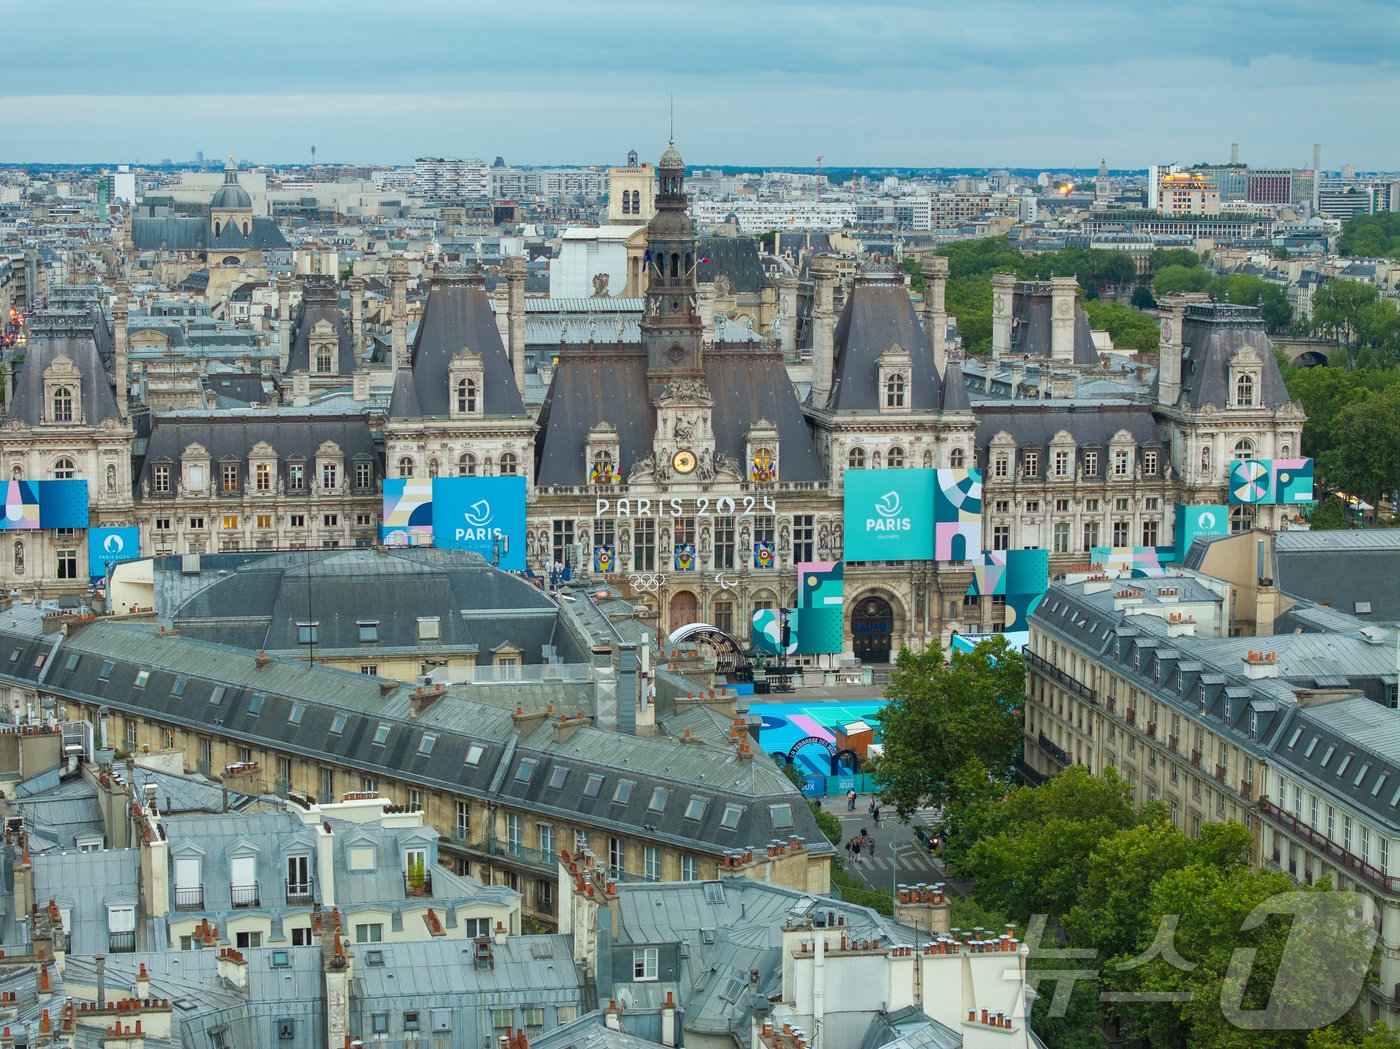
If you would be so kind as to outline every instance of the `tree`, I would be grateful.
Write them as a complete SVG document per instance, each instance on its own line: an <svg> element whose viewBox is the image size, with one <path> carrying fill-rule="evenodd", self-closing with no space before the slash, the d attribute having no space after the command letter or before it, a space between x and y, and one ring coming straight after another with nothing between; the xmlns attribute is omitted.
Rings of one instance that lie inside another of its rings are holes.
<svg viewBox="0 0 1400 1049"><path fill-rule="evenodd" d="M1332 1025L1310 1033L1307 1038L1306 1049L1400 1049L1400 1038L1383 1023L1379 1023L1364 1031L1359 1023L1350 1025L1340 1024Z"/></svg>
<svg viewBox="0 0 1400 1049"><path fill-rule="evenodd" d="M902 648L884 695L889 702L880 715L884 753L866 764L874 780L876 793L902 817L928 805L945 805L956 798L957 774L974 759L980 761L991 779L1005 783L1013 773L1022 735L1021 710L1026 670L1024 659L1002 635L978 643L971 653L955 651L946 663L942 647L935 644L920 654Z"/></svg>
<svg viewBox="0 0 1400 1049"><path fill-rule="evenodd" d="M1314 506L1308 516L1310 527L1312 531L1335 530L1343 530L1348 528L1346 512L1341 500L1335 497L1329 497L1321 500Z"/></svg>
<svg viewBox="0 0 1400 1049"><path fill-rule="evenodd" d="M1292 257L1289 249L1281 245L1275 245L1272 249L1272 258L1276 260L1287 260Z"/></svg>
<svg viewBox="0 0 1400 1049"><path fill-rule="evenodd" d="M1320 460L1335 444L1335 425L1337 416L1344 407L1365 400L1370 394L1363 373L1342 367L1314 367L1294 370L1287 378L1288 393L1304 407L1307 417L1303 432L1303 452Z"/></svg>
<svg viewBox="0 0 1400 1049"><path fill-rule="evenodd" d="M979 354L990 349L992 326L992 293L990 279L985 277L970 278L949 278L945 300L947 311L957 319L957 327L965 349L970 353Z"/></svg>
<svg viewBox="0 0 1400 1049"><path fill-rule="evenodd" d="M1339 345L1347 350L1352 362L1356 363L1361 351L1366 350L1392 365L1400 354L1400 310L1394 303L1380 299L1378 290L1374 285L1344 278L1337 278L1325 284L1312 296L1311 324L1314 331L1335 337Z"/></svg>
<svg viewBox="0 0 1400 1049"><path fill-rule="evenodd" d="M1357 903L1351 894L1334 892L1328 883L1303 891L1284 873L1200 862L1163 874L1150 889L1143 908L1146 930L1130 953L1109 960L1100 975L1109 993L1186 995L1157 1002L1138 1002L1117 1012L1128 1040L1141 1039L1159 1049L1199 1047L1300 1047L1307 1029L1332 1023L1353 1006L1370 958L1369 929L1349 912ZM1263 1029L1248 1029L1235 1021L1267 1007L1282 1007L1286 1015ZM1175 955L1160 948L1168 941Z"/></svg>
<svg viewBox="0 0 1400 1049"><path fill-rule="evenodd" d="M818 827L826 838L834 845L840 845L844 834L843 829L838 818L833 814L820 807L813 801L807 802Z"/></svg>
<svg viewBox="0 0 1400 1049"><path fill-rule="evenodd" d="M1387 257L1400 260L1400 213L1388 212L1374 215L1358 215L1344 223L1338 249L1345 256L1372 258Z"/></svg>
<svg viewBox="0 0 1400 1049"><path fill-rule="evenodd" d="M904 271L910 276L910 286L916 290L921 290L924 285L924 281L922 271L922 265L917 259L906 257L902 263Z"/></svg>
<svg viewBox="0 0 1400 1049"><path fill-rule="evenodd" d="M1134 290L1130 302L1132 306L1138 309L1153 309L1158 306L1150 285L1146 284L1138 284Z"/></svg>
<svg viewBox="0 0 1400 1049"><path fill-rule="evenodd" d="M1156 322L1138 309L1120 303L1089 301L1083 305L1092 328L1108 330L1116 348L1129 348L1142 351L1156 352L1159 345L1160 331Z"/></svg>
<svg viewBox="0 0 1400 1049"><path fill-rule="evenodd" d="M1259 306L1268 331L1275 332L1288 328L1292 322L1292 307L1283 288L1248 274L1236 274L1226 277L1216 278L1206 289L1214 299L1240 305Z"/></svg>
<svg viewBox="0 0 1400 1049"><path fill-rule="evenodd" d="M1150 808L1141 815L1133 808L1130 785L1111 768L1098 777L1079 766L1072 766L1036 788L1016 788L1005 802L984 805L978 839L970 844L962 861L947 858L952 871L975 882L978 903L1023 921L1036 912L1062 919L1077 902L1093 855L1104 840L1144 819L1159 818L1159 808Z"/></svg>
<svg viewBox="0 0 1400 1049"><path fill-rule="evenodd" d="M1201 258L1194 250L1187 248L1175 248L1165 249L1159 248L1152 251L1150 256L1152 269L1155 273L1166 267L1200 268L1201 264Z"/></svg>
<svg viewBox="0 0 1400 1049"><path fill-rule="evenodd" d="M1331 483L1378 506L1382 494L1400 487L1400 384L1394 384L1360 402L1348 405L1339 412L1334 427L1335 445L1324 457L1326 475Z"/></svg>
<svg viewBox="0 0 1400 1049"><path fill-rule="evenodd" d="M1159 298L1164 295L1204 291L1212 280L1210 273L1198 266L1190 268L1177 265L1169 265L1155 272L1153 283L1154 294Z"/></svg>

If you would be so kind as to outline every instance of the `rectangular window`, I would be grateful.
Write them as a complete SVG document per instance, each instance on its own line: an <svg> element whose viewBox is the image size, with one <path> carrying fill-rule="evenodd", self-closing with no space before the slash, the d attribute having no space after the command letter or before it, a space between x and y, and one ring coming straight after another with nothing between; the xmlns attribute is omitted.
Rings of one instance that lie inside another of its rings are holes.
<svg viewBox="0 0 1400 1049"><path fill-rule="evenodd" d="M287 490L292 491L301 491L306 489L306 469L304 463L288 463L288 471Z"/></svg>
<svg viewBox="0 0 1400 1049"><path fill-rule="evenodd" d="M1087 451L1083 453L1083 475L1086 477L1096 477L1099 472L1099 453L1096 451Z"/></svg>
<svg viewBox="0 0 1400 1049"><path fill-rule="evenodd" d="M556 840L555 835L555 828L553 823L537 823L537 831L541 856L553 857L555 853Z"/></svg>
<svg viewBox="0 0 1400 1049"><path fill-rule="evenodd" d="M649 881L659 881L661 874L661 858L660 849L655 846L647 846L644 851L644 878Z"/></svg>
<svg viewBox="0 0 1400 1049"><path fill-rule="evenodd" d="M508 846L514 850L518 850L522 843L522 820L520 815L516 813L506 813L506 838Z"/></svg>
<svg viewBox="0 0 1400 1049"><path fill-rule="evenodd" d="M699 881L698 861L697 857L689 855L682 855L680 864L682 881Z"/></svg>
<svg viewBox="0 0 1400 1049"><path fill-rule="evenodd" d="M654 981L658 979L658 948L649 947L633 949L633 982Z"/></svg>
<svg viewBox="0 0 1400 1049"><path fill-rule="evenodd" d="M337 464L330 462L322 463L321 470L321 488L324 490L332 490L338 487L338 469Z"/></svg>
<svg viewBox="0 0 1400 1049"><path fill-rule="evenodd" d="M1115 547L1125 547L1129 545L1129 533L1130 523L1126 521L1114 521L1112 527L1112 545Z"/></svg>
<svg viewBox="0 0 1400 1049"><path fill-rule="evenodd" d="M320 770L320 803L327 804L334 801L334 769L323 766Z"/></svg>
<svg viewBox="0 0 1400 1049"><path fill-rule="evenodd" d="M640 518L635 520L633 527L633 541L634 569L639 570L654 571L656 567L656 522L649 518Z"/></svg>
<svg viewBox="0 0 1400 1049"><path fill-rule="evenodd" d="M609 838L609 872L615 878L620 877L625 870L626 850L626 844L624 839L614 836Z"/></svg>
<svg viewBox="0 0 1400 1049"><path fill-rule="evenodd" d="M714 561L713 568L718 569L735 569L735 519L731 517L720 517L715 519L714 528Z"/></svg>
<svg viewBox="0 0 1400 1049"><path fill-rule="evenodd" d="M1006 550L1009 548L1010 536L1010 525L999 524L993 526L993 550Z"/></svg>
<svg viewBox="0 0 1400 1049"><path fill-rule="evenodd" d="M238 464L226 463L221 466L221 491L225 493L232 493L238 491Z"/></svg>
<svg viewBox="0 0 1400 1049"><path fill-rule="evenodd" d="M1155 476L1158 471L1158 452L1154 450L1150 450L1143 453L1143 472L1144 476Z"/></svg>
<svg viewBox="0 0 1400 1049"><path fill-rule="evenodd" d="M382 923L363 923L355 925L355 943L375 943L382 942L383 936L383 928Z"/></svg>
<svg viewBox="0 0 1400 1049"><path fill-rule="evenodd" d="M793 519L792 544L792 558L794 563L809 562L815 560L815 519L813 515L794 515Z"/></svg>
<svg viewBox="0 0 1400 1049"><path fill-rule="evenodd" d="M996 456L993 463L993 476L997 478L1006 478L1009 473L1009 459L1007 455L1003 453Z"/></svg>
<svg viewBox="0 0 1400 1049"><path fill-rule="evenodd" d="M64 580L78 580L78 554L76 548L62 548L55 551L56 559L57 578Z"/></svg>
<svg viewBox="0 0 1400 1049"><path fill-rule="evenodd" d="M338 514L323 514L323 527L330 528L338 527Z"/></svg>
<svg viewBox="0 0 1400 1049"><path fill-rule="evenodd" d="M1037 451L1027 451L1022 454L1023 473L1026 478L1035 478L1039 476L1039 455Z"/></svg>
<svg viewBox="0 0 1400 1049"><path fill-rule="evenodd" d="M1059 477L1064 477L1069 475L1070 471L1070 453L1066 450L1056 450L1054 453L1054 476Z"/></svg>
<svg viewBox="0 0 1400 1049"><path fill-rule="evenodd" d="M372 470L371 463L367 461L357 461L354 466L355 476L354 484L357 489L364 489L370 487L372 480Z"/></svg>
<svg viewBox="0 0 1400 1049"><path fill-rule="evenodd" d="M1142 529L1142 546L1147 547L1152 547L1157 545L1158 535L1158 522L1154 520L1148 520L1143 522Z"/></svg>
<svg viewBox="0 0 1400 1049"><path fill-rule="evenodd" d="M164 495L170 493L170 467L162 464L151 468L151 491Z"/></svg>
<svg viewBox="0 0 1400 1049"><path fill-rule="evenodd" d="M378 664L368 663L366 664L360 664L359 671L362 675L371 676L378 676Z"/></svg>
<svg viewBox="0 0 1400 1049"><path fill-rule="evenodd" d="M470 835L469 806L468 802L458 799L455 803L455 816L453 830L454 836L460 840L468 840Z"/></svg>
<svg viewBox="0 0 1400 1049"><path fill-rule="evenodd" d="M1058 522L1054 525L1053 552L1058 553L1069 553L1070 535L1070 524L1066 522Z"/></svg>
<svg viewBox="0 0 1400 1049"><path fill-rule="evenodd" d="M237 530L239 526L239 519L237 515L222 515L222 530Z"/></svg>
<svg viewBox="0 0 1400 1049"><path fill-rule="evenodd" d="M555 519L552 524L552 553L554 562L563 565L571 565L572 549L575 539L575 529L573 520L565 519Z"/></svg>
<svg viewBox="0 0 1400 1049"><path fill-rule="evenodd" d="M297 628L298 644L305 645L309 645L318 643L318 634L319 622L297 622Z"/></svg>
<svg viewBox="0 0 1400 1049"><path fill-rule="evenodd" d="M420 641L440 641L440 617L419 617L417 621L418 627L418 637Z"/></svg>
<svg viewBox="0 0 1400 1049"><path fill-rule="evenodd" d="M1130 452L1125 449L1118 449L1113 452L1113 473L1116 478L1125 478L1130 475Z"/></svg>

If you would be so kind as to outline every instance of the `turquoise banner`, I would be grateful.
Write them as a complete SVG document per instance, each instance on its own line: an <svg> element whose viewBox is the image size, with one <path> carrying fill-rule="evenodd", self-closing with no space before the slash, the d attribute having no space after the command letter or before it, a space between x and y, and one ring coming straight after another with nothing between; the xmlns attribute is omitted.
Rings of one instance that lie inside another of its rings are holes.
<svg viewBox="0 0 1400 1049"><path fill-rule="evenodd" d="M935 518L934 509L935 471L919 469L887 469L883 470L848 470L844 480L844 560L860 561L934 560Z"/></svg>

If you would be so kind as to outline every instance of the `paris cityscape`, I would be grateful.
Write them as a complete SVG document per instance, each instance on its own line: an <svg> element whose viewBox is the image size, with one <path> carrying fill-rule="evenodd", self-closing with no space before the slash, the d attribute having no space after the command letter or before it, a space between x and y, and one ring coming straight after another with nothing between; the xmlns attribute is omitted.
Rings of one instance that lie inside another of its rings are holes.
<svg viewBox="0 0 1400 1049"><path fill-rule="evenodd" d="M463 8L435 1L189 10L138 0L64 27L43 7L14 11L12 80L0 110L0 956L0 1049L643 1049L1400 1048L1400 815L1400 154L1358 97L1396 113L1400 28L1383 4L1356 0L1345 21L1284 1L1261 24L1241 5L1139 12L1102 4L881 5Z"/></svg>

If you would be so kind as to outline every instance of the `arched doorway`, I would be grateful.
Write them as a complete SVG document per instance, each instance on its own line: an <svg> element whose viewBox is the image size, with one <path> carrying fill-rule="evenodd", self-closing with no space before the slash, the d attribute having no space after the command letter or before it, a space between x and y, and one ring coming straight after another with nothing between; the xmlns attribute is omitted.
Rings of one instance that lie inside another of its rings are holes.
<svg viewBox="0 0 1400 1049"><path fill-rule="evenodd" d="M880 597L872 595L859 599L852 616L852 637L854 654L863 663L890 663L894 617L893 610L889 602Z"/></svg>
<svg viewBox="0 0 1400 1049"><path fill-rule="evenodd" d="M699 621L698 600L694 593L687 591L681 591L672 596L670 603L669 632L673 633L682 627Z"/></svg>

